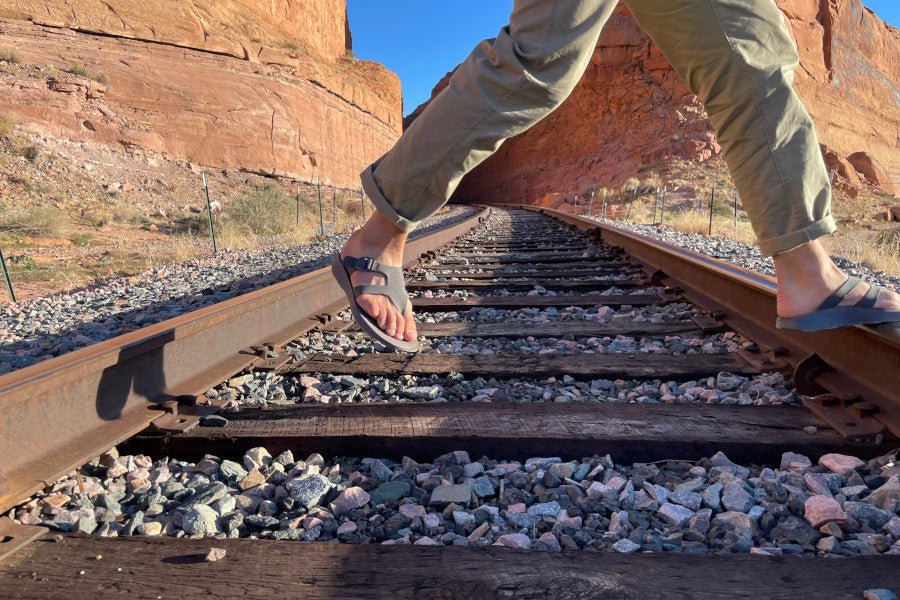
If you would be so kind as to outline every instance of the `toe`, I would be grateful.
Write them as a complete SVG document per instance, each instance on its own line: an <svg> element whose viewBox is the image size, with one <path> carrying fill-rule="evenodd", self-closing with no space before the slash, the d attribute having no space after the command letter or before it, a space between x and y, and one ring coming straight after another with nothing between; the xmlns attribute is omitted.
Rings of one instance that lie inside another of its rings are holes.
<svg viewBox="0 0 900 600"><path fill-rule="evenodd" d="M404 317L405 325L404 339L407 341L415 341L418 337L412 310L411 307L408 307Z"/></svg>
<svg viewBox="0 0 900 600"><path fill-rule="evenodd" d="M900 310L900 295L893 291L883 288L882 288L876 301L875 307L881 309L895 311Z"/></svg>

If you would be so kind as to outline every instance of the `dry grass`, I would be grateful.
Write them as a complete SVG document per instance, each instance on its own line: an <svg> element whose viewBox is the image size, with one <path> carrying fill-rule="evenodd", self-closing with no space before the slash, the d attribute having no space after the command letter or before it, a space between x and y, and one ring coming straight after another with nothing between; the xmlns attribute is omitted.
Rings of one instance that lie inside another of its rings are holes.
<svg viewBox="0 0 900 600"><path fill-rule="evenodd" d="M2 113L0 116L0 138L4 138L12 132L13 128L17 121L17 117L14 115Z"/></svg>
<svg viewBox="0 0 900 600"><path fill-rule="evenodd" d="M70 67L69 71L71 74L93 80L105 86L109 81L107 76L93 71L80 62L75 61Z"/></svg>
<svg viewBox="0 0 900 600"><path fill-rule="evenodd" d="M23 55L18 51L12 48L2 48L0 51L0 61L1 61L13 64L21 64L24 59Z"/></svg>
<svg viewBox="0 0 900 600"><path fill-rule="evenodd" d="M863 248L860 257L860 262L872 270L882 271L891 275L900 275L900 227L892 227L875 233L871 236Z"/></svg>
<svg viewBox="0 0 900 600"><path fill-rule="evenodd" d="M11 234L15 236L24 236L36 238L63 238L68 236L69 224L64 214L54 208L45 206L41 207L30 207L8 208L0 212L0 232Z"/></svg>
<svg viewBox="0 0 900 600"><path fill-rule="evenodd" d="M153 250L145 255L143 268L158 268L166 265L180 263L204 256L212 252L207 240L201 240L191 234L173 237L170 244L163 248Z"/></svg>

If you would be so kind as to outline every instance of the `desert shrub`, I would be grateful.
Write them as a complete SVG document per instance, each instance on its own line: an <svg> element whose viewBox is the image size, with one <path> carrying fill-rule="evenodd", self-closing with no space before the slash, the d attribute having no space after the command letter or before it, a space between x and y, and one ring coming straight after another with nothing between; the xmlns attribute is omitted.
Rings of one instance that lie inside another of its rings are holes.
<svg viewBox="0 0 900 600"><path fill-rule="evenodd" d="M38 147L34 145L27 145L20 149L19 151L22 156L31 162L35 162L39 155L40 155L40 151Z"/></svg>
<svg viewBox="0 0 900 600"><path fill-rule="evenodd" d="M108 77L104 74L100 74L93 71L80 62L76 61L70 67L69 72L74 75L93 80L104 85L108 84Z"/></svg>
<svg viewBox="0 0 900 600"><path fill-rule="evenodd" d="M0 138L4 138L9 135L12 131L15 124L17 120L15 116L16 115L12 115L0 113Z"/></svg>
<svg viewBox="0 0 900 600"><path fill-rule="evenodd" d="M0 230L24 236L35 237L57 238L64 237L68 226L65 216L59 211L51 207L22 207L8 210L0 211Z"/></svg>
<svg viewBox="0 0 900 600"><path fill-rule="evenodd" d="M53 80L58 78L59 72L57 68L53 64L50 64L39 67L37 71L38 76L48 81Z"/></svg>
<svg viewBox="0 0 900 600"><path fill-rule="evenodd" d="M4 48L0 50L0 61L7 62L13 64L21 64L24 58L22 54L16 50L12 48Z"/></svg>
<svg viewBox="0 0 900 600"><path fill-rule="evenodd" d="M249 233L256 235L272 235L285 233L293 227L296 219L294 199L286 193L281 186L273 182L265 182L259 184L255 184L227 203L226 221L243 228Z"/></svg>

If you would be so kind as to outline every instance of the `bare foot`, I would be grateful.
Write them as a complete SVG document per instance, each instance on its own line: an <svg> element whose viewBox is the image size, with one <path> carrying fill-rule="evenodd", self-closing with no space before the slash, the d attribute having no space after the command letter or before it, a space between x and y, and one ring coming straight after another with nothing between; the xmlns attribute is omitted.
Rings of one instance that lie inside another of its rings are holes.
<svg viewBox="0 0 900 600"><path fill-rule="evenodd" d="M818 241L813 241L774 257L777 285L777 314L781 317L795 317L814 312L824 300L847 280L847 276L839 270ZM885 289L880 292L875 303L875 308L894 311L900 310L900 294ZM862 282L853 289L839 305L853 305L869 291L869 284Z"/></svg>
<svg viewBox="0 0 900 600"><path fill-rule="evenodd" d="M407 235L394 224L376 211L362 228L352 234L340 253L341 257L371 257L386 265L400 267L403 263L403 252ZM386 296L377 294L362 294L357 297L357 302L360 308L376 321L378 327L395 339L414 342L418 337L414 321L411 303L407 304L406 313L402 315ZM363 271L354 271L350 277L353 286L367 284L386 284L384 276L375 273Z"/></svg>

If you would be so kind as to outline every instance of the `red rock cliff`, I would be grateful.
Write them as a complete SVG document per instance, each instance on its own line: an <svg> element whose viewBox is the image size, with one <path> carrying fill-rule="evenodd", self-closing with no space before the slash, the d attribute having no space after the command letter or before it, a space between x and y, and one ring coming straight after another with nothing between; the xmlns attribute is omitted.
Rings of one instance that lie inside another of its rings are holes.
<svg viewBox="0 0 900 600"><path fill-rule="evenodd" d="M210 167L242 170L356 186L359 171L389 148L399 135L402 109L399 80L379 64L343 58L349 38L344 0L193 1L173 0L139 3L124 0L45 2L13 0L0 7L0 11L0 48L17 48L29 65L52 65L65 72L75 61L108 78L108 86L85 79L78 82L0 74L0 113L17 113L22 128L63 138L145 149Z"/></svg>
<svg viewBox="0 0 900 600"><path fill-rule="evenodd" d="M556 111L526 133L507 141L498 152L465 178L453 199L460 201L505 202L536 202L550 192L575 193L588 178L602 185L618 185L644 167L674 156L702 162L720 150L700 102L692 95L626 9L620 5L603 32L589 69L569 99ZM856 0L778 0L799 50L801 65L796 74L795 87L815 121L827 160L851 185L865 179L891 193L900 193L900 31L883 23Z"/></svg>

